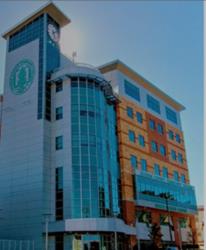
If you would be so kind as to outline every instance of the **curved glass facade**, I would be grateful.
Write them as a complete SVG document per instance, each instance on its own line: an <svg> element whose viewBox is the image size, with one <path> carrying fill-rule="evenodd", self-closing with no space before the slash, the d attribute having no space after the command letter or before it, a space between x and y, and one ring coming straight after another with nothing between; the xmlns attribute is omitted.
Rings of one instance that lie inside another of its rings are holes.
<svg viewBox="0 0 206 250"><path fill-rule="evenodd" d="M71 111L72 133L72 207L72 218L101 217L118 216L120 213L118 188L119 174L119 167L117 159L116 119L114 106L108 103L106 99L102 88L98 82L89 78L77 77L71 79Z"/></svg>

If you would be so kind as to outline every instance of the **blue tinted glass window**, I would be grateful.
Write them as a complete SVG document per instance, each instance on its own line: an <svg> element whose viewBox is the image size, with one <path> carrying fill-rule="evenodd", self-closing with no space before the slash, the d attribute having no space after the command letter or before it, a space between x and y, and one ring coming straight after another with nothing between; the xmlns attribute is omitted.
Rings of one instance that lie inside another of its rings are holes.
<svg viewBox="0 0 206 250"><path fill-rule="evenodd" d="M145 147L145 143L144 136L140 135L138 135L138 139L139 143L140 146Z"/></svg>
<svg viewBox="0 0 206 250"><path fill-rule="evenodd" d="M63 107L57 107L56 110L56 120L64 119L63 118Z"/></svg>
<svg viewBox="0 0 206 250"><path fill-rule="evenodd" d="M55 194L56 199L55 204L55 214L56 220L62 220L63 218L63 194L64 196L63 189L63 167L60 167L56 168L56 177Z"/></svg>
<svg viewBox="0 0 206 250"><path fill-rule="evenodd" d="M162 170L162 176L166 179L168 179L168 169L165 167L163 167Z"/></svg>
<svg viewBox="0 0 206 250"><path fill-rule="evenodd" d="M145 159L141 159L141 163L140 161L141 165L141 170L146 172L147 170L147 161Z"/></svg>
<svg viewBox="0 0 206 250"><path fill-rule="evenodd" d="M149 95L147 95L147 106L152 110L159 114L160 114L160 104L158 100L157 100L153 97Z"/></svg>
<svg viewBox="0 0 206 250"><path fill-rule="evenodd" d="M130 141L133 142L135 142L135 133L133 131L129 130L128 136Z"/></svg>
<svg viewBox="0 0 206 250"><path fill-rule="evenodd" d="M154 175L159 176L160 176L160 166L158 164L154 164Z"/></svg>
<svg viewBox="0 0 206 250"><path fill-rule="evenodd" d="M64 149L63 148L63 136L57 136L56 139L56 150Z"/></svg>
<svg viewBox="0 0 206 250"><path fill-rule="evenodd" d="M162 156L166 156L166 150L165 146L161 144L160 147L160 153Z"/></svg>
<svg viewBox="0 0 206 250"><path fill-rule="evenodd" d="M138 101L140 101L140 97L139 88L135 86L126 80L124 82L125 93L131 97Z"/></svg>
<svg viewBox="0 0 206 250"><path fill-rule="evenodd" d="M138 122L142 124L143 120L142 114L140 112L136 112L136 117Z"/></svg>
<svg viewBox="0 0 206 250"><path fill-rule="evenodd" d="M174 138L174 134L172 130L169 130L168 135L169 135L169 139L173 140Z"/></svg>
<svg viewBox="0 0 206 250"><path fill-rule="evenodd" d="M179 175L177 171L174 171L173 174L173 179L178 182L179 180Z"/></svg>
<svg viewBox="0 0 206 250"><path fill-rule="evenodd" d="M164 130L162 125L160 124L158 124L157 129L158 133L161 135L165 134L164 133Z"/></svg>
<svg viewBox="0 0 206 250"><path fill-rule="evenodd" d="M147 176L142 174L138 175L137 175L136 179L137 189L137 199L142 200L148 201L151 200L154 202L154 208L157 203L160 205L165 205L165 198L163 194L167 193L171 195L171 198L169 198L168 202L171 206L171 210L176 212L179 211L181 212L182 209L189 209L188 213L191 208L194 212L196 209L196 201L195 197L194 188L189 185L185 185L183 189L179 182L173 182L171 181L167 182L157 178L151 178L151 176L147 175Z"/></svg>
<svg viewBox="0 0 206 250"><path fill-rule="evenodd" d="M186 183L185 176L183 173L181 176L181 181L182 183Z"/></svg>
<svg viewBox="0 0 206 250"><path fill-rule="evenodd" d="M171 150L171 154L172 160L176 161L177 155L176 157L176 152L173 150Z"/></svg>
<svg viewBox="0 0 206 250"><path fill-rule="evenodd" d="M183 155L180 153L178 153L178 162L181 164L183 164Z"/></svg>
<svg viewBox="0 0 206 250"><path fill-rule="evenodd" d="M158 147L157 142L153 141L151 141L151 150L154 152L158 152Z"/></svg>
<svg viewBox="0 0 206 250"><path fill-rule="evenodd" d="M128 117L133 118L133 109L131 107L127 107L127 113Z"/></svg>
<svg viewBox="0 0 206 250"><path fill-rule="evenodd" d="M181 143L181 139L179 134L176 134L176 141L179 143Z"/></svg>
<svg viewBox="0 0 206 250"><path fill-rule="evenodd" d="M38 92L37 113L37 119L42 119L43 115L43 104L44 82L45 82L43 78L43 70L42 68L44 56L43 53L43 42L44 22L44 15L41 15L34 20L27 24L16 32L10 36L8 50L12 51L36 39L39 39L39 66L38 87Z"/></svg>
<svg viewBox="0 0 206 250"><path fill-rule="evenodd" d="M56 182L57 188L58 190L63 189L63 167L59 167L57 168L56 169Z"/></svg>
<svg viewBox="0 0 206 250"><path fill-rule="evenodd" d="M155 121L151 119L149 121L149 126L151 130L155 130Z"/></svg>
<svg viewBox="0 0 206 250"><path fill-rule="evenodd" d="M137 157L133 155L131 155L130 158L130 162L133 169L136 169L137 167Z"/></svg>
<svg viewBox="0 0 206 250"><path fill-rule="evenodd" d="M177 124L177 113L168 107L165 107L166 111L166 116L168 120L176 124Z"/></svg>

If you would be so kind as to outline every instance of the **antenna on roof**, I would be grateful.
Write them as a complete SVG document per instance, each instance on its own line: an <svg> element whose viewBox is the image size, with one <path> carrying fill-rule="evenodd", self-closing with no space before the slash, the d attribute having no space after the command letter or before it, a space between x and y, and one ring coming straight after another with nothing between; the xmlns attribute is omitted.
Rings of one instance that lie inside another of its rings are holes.
<svg viewBox="0 0 206 250"><path fill-rule="evenodd" d="M74 51L72 53L72 60L74 64L75 62L75 58L77 57L77 53L78 52Z"/></svg>

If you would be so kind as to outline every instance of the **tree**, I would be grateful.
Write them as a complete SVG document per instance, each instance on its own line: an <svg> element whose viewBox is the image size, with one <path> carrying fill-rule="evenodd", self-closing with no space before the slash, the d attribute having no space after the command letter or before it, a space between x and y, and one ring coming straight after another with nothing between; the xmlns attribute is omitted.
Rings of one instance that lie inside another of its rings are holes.
<svg viewBox="0 0 206 250"><path fill-rule="evenodd" d="M162 241L162 236L164 235L162 235L160 226L156 223L154 223L150 225L149 229L149 233L148 235L153 245L154 245L158 247L160 246Z"/></svg>

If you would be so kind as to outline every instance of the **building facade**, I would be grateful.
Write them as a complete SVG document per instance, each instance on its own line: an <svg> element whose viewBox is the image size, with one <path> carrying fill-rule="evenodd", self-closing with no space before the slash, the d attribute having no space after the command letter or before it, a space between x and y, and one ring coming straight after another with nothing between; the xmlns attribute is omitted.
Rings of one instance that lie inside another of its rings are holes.
<svg viewBox="0 0 206 250"><path fill-rule="evenodd" d="M200 248L201 249L203 250L204 248L204 206L198 206L198 212L195 217L196 218L196 222L197 238L197 242Z"/></svg>
<svg viewBox="0 0 206 250"><path fill-rule="evenodd" d="M190 184L184 142L184 137L181 125L180 112L185 108L175 101L120 61L117 60L102 66L100 68L106 79L110 81L120 100L116 107L117 113L117 126L119 142L119 150L123 215L124 220L129 224L136 225L137 236L142 243L149 241L149 231L148 222L160 224L164 242L170 244L173 242L178 246L182 247L184 244L196 242L196 234L195 223L196 203L194 189Z"/></svg>
<svg viewBox="0 0 206 250"><path fill-rule="evenodd" d="M0 249L15 249L17 243L21 249L41 249L48 243L48 250L85 249L123 249L131 249L137 244L148 243L149 224L156 222L161 225L164 243L175 243L180 246L189 241L195 242L195 219L196 205L194 189L190 184L180 117L180 111L185 108L118 60L102 66L98 69L87 65L78 64L61 54L59 43L61 28L70 23L70 19L52 3L49 3L2 35L7 41L5 81L1 115L0 166L0 207L2 220L0 230Z"/></svg>

